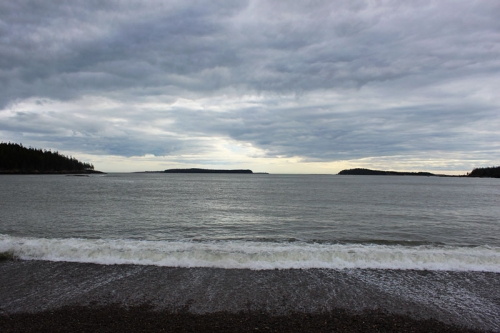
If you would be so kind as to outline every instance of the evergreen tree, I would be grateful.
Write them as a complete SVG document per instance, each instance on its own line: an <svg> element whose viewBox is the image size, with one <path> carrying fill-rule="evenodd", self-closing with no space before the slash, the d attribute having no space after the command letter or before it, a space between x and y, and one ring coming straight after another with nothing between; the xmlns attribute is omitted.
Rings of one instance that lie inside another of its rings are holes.
<svg viewBox="0 0 500 333"><path fill-rule="evenodd" d="M475 168L472 172L467 175L470 177L485 177L496 178L500 178L500 166L497 167Z"/></svg>
<svg viewBox="0 0 500 333"><path fill-rule="evenodd" d="M66 172L77 171L94 170L93 164L81 162L72 157L68 157L57 152L53 152L49 150L36 149L31 147L27 148L21 144L13 143L1 143L0 144L0 171L33 172Z"/></svg>

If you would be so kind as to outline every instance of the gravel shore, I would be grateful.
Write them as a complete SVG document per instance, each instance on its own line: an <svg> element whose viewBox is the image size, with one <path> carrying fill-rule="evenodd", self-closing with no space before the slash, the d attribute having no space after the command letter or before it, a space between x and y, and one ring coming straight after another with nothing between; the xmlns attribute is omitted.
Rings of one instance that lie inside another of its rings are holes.
<svg viewBox="0 0 500 333"><path fill-rule="evenodd" d="M94 307L68 306L50 311L31 313L19 313L0 316L0 331L4 333L11 332L482 332L456 326L448 325L433 319L423 320L416 320L406 316L373 311L360 314L353 314L341 309L335 310L325 313L293 313L288 315L278 316L256 311L234 313L224 312L219 312L207 314L194 314L187 312L155 311L152 306L145 305L126 308L119 305L107 305Z"/></svg>
<svg viewBox="0 0 500 333"><path fill-rule="evenodd" d="M499 332L500 324L500 274L481 272L402 271L390 270L333 270L321 269L299 270L245 270L210 268L181 268L126 265L102 265L78 263L5 260L0 263L0 332L103 332L140 331L201 332L207 331L230 332L443 332Z"/></svg>

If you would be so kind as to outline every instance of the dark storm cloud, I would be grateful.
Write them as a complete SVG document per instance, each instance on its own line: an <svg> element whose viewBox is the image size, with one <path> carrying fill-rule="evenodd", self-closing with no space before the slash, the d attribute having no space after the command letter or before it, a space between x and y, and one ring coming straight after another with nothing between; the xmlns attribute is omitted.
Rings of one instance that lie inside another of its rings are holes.
<svg viewBox="0 0 500 333"><path fill-rule="evenodd" d="M50 142L71 149L127 156L148 154L171 155L182 152L210 151L211 147L200 139L212 136L225 137L263 149L268 156L300 156L307 160L325 161L426 152L471 152L489 150L493 160L500 158L499 135L493 130L500 121L500 103L494 92L499 88L500 60L500 4L494 1L312 1L306 2L274 1L148 1L71 2L5 1L0 4L0 134L2 139ZM23 110L15 109L19 102L38 98L77 104L90 95L123 103L117 108L88 111L84 109L43 108L35 103ZM244 98L249 95L263 97L261 102L239 107L220 104L224 112L213 111L215 100ZM171 105L178 99L195 101L206 100L210 107ZM171 120L168 126L162 123L163 118Z"/></svg>
<svg viewBox="0 0 500 333"><path fill-rule="evenodd" d="M359 87L371 82L390 80L411 75L441 75L445 77L460 69L466 74L470 65L474 73L498 68L498 24L494 14L499 9L485 3L476 7L462 5L420 3L409 7L398 4L376 7L328 2L317 2L300 7L280 2L245 3L232 1L207 5L195 3L162 7L159 2L143 6L118 2L103 8L95 4L84 2L42 6L40 3L22 2L3 5L3 28L2 66L6 87L27 95L39 93L47 97L72 97L91 92L136 87L161 86L203 91L235 86L262 91L304 91L336 87ZM7 101L17 97L12 90L3 99Z"/></svg>
<svg viewBox="0 0 500 333"><path fill-rule="evenodd" d="M3 85L1 101L5 104L11 100L35 95L59 99L74 98L85 94L100 93L128 88L169 87L192 90L210 90L197 78L191 79L189 75L220 66L231 66L236 61L234 53L227 44L221 30L224 18L237 9L237 2L229 2L223 6L207 7L173 4L163 6L161 2L143 6L138 3L132 4L117 2L103 8L99 5L85 2L42 6L41 3L22 2L16 3L4 3L1 9L4 36L1 50L2 60L0 66Z"/></svg>

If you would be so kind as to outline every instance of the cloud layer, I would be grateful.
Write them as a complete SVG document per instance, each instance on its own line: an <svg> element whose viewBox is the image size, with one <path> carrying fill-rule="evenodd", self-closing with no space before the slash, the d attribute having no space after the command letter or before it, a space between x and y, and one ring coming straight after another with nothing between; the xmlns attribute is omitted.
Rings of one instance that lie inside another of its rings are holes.
<svg viewBox="0 0 500 333"><path fill-rule="evenodd" d="M490 1L312 1L297 4L286 1L159 1L61 2L13 1L0 3L0 139L92 156L160 156L165 163L212 165L253 161L264 165L282 158L313 164L351 161L360 165L368 161L386 161L388 166L404 159L426 161L427 169L466 170L478 163L500 164L500 20L500 4Z"/></svg>

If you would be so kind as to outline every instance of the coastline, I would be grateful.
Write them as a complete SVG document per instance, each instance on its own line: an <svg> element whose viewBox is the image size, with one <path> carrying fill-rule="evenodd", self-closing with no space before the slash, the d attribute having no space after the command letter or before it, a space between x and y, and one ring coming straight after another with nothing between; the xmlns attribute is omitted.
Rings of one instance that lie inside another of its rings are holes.
<svg viewBox="0 0 500 333"><path fill-rule="evenodd" d="M105 174L107 173L95 170L72 170L50 171L27 170L26 170L0 170L0 175L62 175L83 174L87 175L92 174Z"/></svg>
<svg viewBox="0 0 500 333"><path fill-rule="evenodd" d="M465 331L498 331L500 327L500 273L474 272L350 269L341 270L317 269L256 270L211 268L183 268L125 265L104 265L62 262L7 260L0 262L0 328L4 331L27 331L45 327L47 331L62 330L74 330L78 321L86 323L77 329L92 331L102 324L111 331L129 327L133 330L141 325L154 331L161 327L172 330L199 331L209 330L228 331L249 331L255 329L273 331L368 331L413 331L456 332L465 327Z"/></svg>
<svg viewBox="0 0 500 333"><path fill-rule="evenodd" d="M431 177L449 177L472 178L500 178L500 167L488 167L484 168L475 168L469 173L462 175L456 175L436 174L428 172L409 172L378 170L367 169L363 168L345 169L340 171L337 175L345 175L368 176L408 176Z"/></svg>

